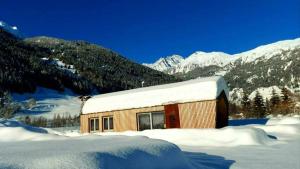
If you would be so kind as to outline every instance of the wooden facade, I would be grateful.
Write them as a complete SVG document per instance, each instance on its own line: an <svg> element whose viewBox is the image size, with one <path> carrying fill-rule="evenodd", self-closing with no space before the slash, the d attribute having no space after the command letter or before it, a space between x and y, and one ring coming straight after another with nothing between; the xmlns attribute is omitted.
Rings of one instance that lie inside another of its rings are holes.
<svg viewBox="0 0 300 169"><path fill-rule="evenodd" d="M218 98L214 100L200 101L174 104L157 106L151 107L122 110L107 112L99 112L87 114L82 114L80 117L80 129L82 133L90 132L91 128L90 121L91 118L99 118L99 122L98 127L100 129L94 132L101 132L105 131L103 127L103 117L113 117L113 130L118 132L127 130L138 131L138 117L139 113L156 112L164 112L164 128L218 128L226 126L228 123L228 101L226 96L223 91Z"/></svg>

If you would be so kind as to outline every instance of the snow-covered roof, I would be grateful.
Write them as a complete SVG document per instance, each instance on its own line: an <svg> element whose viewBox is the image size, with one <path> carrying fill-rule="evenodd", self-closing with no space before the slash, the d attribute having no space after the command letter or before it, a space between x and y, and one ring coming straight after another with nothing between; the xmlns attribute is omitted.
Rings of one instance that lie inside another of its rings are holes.
<svg viewBox="0 0 300 169"><path fill-rule="evenodd" d="M162 85L141 88L106 94L97 95L86 101L83 107L82 112L84 114L100 112L104 112L129 109L147 107L179 103L191 102L195 101L208 100L213 100L217 98L221 93L224 90L228 99L229 93L225 80L220 76L212 76L214 77L201 78L180 82Z"/></svg>

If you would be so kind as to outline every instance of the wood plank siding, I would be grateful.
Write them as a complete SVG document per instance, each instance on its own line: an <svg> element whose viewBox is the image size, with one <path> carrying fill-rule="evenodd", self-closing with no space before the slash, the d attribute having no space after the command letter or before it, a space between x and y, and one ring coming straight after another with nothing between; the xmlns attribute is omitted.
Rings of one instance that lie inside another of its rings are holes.
<svg viewBox="0 0 300 169"><path fill-rule="evenodd" d="M178 104L181 128L215 128L216 124L216 100L210 100L212 101L207 101L195 102Z"/></svg>
<svg viewBox="0 0 300 169"><path fill-rule="evenodd" d="M228 113L227 102L226 98L221 97L217 99L219 100L214 100L194 102L177 104L161 106L157 106L153 107L124 110L109 112L86 114L80 116L80 129L83 134L89 132L89 119L95 117L99 118L99 128L101 133L103 131L102 124L102 117L113 116L114 124L114 131L118 131L117 132L129 130L137 131L137 113L149 112L162 111L166 111L165 107L173 110L178 109L179 115L179 121L176 127L183 128L211 128L222 127L226 125L228 120ZM222 123L217 126L217 120L220 121ZM217 118L217 111L220 113ZM222 107L218 108L217 109L217 105ZM166 124L166 128L171 128L167 126Z"/></svg>
<svg viewBox="0 0 300 169"><path fill-rule="evenodd" d="M136 120L137 113L147 112L164 111L164 106L154 106L156 107L140 108L136 109L122 110L110 112L103 112L88 114L82 114L80 117L80 129L81 133L85 133L89 132L89 119L91 118L98 117L99 119L99 127L100 131L103 131L102 124L102 117L109 116L113 115L114 125L114 130L112 131L117 131L117 132L129 130L137 131L137 118Z"/></svg>

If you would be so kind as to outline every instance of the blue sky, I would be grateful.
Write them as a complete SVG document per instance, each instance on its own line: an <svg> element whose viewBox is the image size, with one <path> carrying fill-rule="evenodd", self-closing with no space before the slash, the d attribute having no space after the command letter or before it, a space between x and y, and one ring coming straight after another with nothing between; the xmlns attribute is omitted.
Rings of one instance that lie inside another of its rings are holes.
<svg viewBox="0 0 300 169"><path fill-rule="evenodd" d="M22 33L28 37L42 35L56 37L71 40L84 40L104 46L118 52L133 61L141 63L146 62L153 62L160 57L174 54L178 54L185 57L196 51L221 51L232 54L237 53L251 49L263 44L271 43L279 40L290 39L300 37L300 0L186 0L91 0L21 0L17 1L11 0L1 0L0 9L0 19L12 25L17 25Z"/></svg>

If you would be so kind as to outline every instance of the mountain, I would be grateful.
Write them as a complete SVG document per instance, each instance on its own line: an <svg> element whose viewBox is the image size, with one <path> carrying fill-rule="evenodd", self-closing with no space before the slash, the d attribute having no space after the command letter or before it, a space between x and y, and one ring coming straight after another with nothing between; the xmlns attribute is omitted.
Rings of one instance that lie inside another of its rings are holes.
<svg viewBox="0 0 300 169"><path fill-rule="evenodd" d="M152 64L144 64L142 65L147 66L153 69L160 71L169 71L167 70L171 69L182 62L184 60L182 56L178 55L170 55L172 56L168 56L164 58L161 58L154 63Z"/></svg>
<svg viewBox="0 0 300 169"><path fill-rule="evenodd" d="M8 91L21 93L26 92L34 92L38 86L55 89L56 90L62 91L66 88L69 88L78 93L87 93L91 92L92 88L92 84L88 82L85 78L76 74L70 73L67 71L59 68L57 65L51 64L49 62L42 59L51 55L51 51L49 49L36 47L37 46L31 46L27 44L21 39L17 38L12 34L6 31L7 30L0 29L0 96L3 91Z"/></svg>
<svg viewBox="0 0 300 169"><path fill-rule="evenodd" d="M66 87L80 94L88 94L94 91L102 93L110 92L140 87L143 80L145 86L155 85L177 81L179 80L174 77L135 63L129 60L113 51L94 44L82 41L68 41L61 39L46 37L39 37L24 39L18 38L2 27L0 29L0 84L1 92L8 91L21 93L26 92L34 92L38 86L63 91Z"/></svg>
<svg viewBox="0 0 300 169"><path fill-rule="evenodd" d="M0 21L0 28L12 34L17 37L21 37L21 35L17 27L15 26L11 26L8 24L2 21Z"/></svg>
<svg viewBox="0 0 300 169"><path fill-rule="evenodd" d="M160 70L166 73L174 75L186 79L216 75L222 75L229 83L231 90L234 95L239 95L237 91L242 92L240 91L250 94L258 88L267 88L271 86L288 86L292 91L299 90L300 80L300 38L281 41L266 45L260 46L251 50L237 54L231 55L220 52L212 52L208 53L202 52L196 52L184 59L179 63L165 70ZM150 67L155 68L155 64Z"/></svg>

